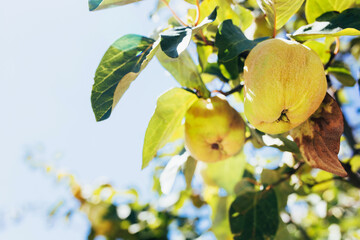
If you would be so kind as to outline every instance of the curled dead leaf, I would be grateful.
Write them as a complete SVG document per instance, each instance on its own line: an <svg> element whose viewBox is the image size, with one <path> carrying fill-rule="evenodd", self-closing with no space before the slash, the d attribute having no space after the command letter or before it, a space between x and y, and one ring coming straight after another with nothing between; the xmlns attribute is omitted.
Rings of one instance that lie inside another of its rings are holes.
<svg viewBox="0 0 360 240"><path fill-rule="evenodd" d="M345 178L347 174L337 156L340 148L340 138L343 132L344 126L342 112L336 101L327 93L319 109L306 121L296 128L290 131L290 134L298 146L304 159L311 167L318 168Z"/></svg>

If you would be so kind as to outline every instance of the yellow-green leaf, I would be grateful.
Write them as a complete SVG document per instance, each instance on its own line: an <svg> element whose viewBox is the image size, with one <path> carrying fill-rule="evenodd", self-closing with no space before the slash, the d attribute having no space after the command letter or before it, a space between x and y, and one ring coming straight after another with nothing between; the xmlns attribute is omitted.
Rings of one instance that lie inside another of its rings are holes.
<svg viewBox="0 0 360 240"><path fill-rule="evenodd" d="M284 26L287 21L291 18L291 16L297 12L301 6L304 0L257 0L258 3L263 12L265 13L269 22L271 26L277 30Z"/></svg>
<svg viewBox="0 0 360 240"><path fill-rule="evenodd" d="M196 89L201 95L205 97L209 97L209 93L210 94L202 80L200 74L196 65L192 59L188 51L184 50L177 58L173 58L169 57L161 51L157 52L156 56L160 63L175 79L181 86L186 87L192 89Z"/></svg>
<svg viewBox="0 0 360 240"><path fill-rule="evenodd" d="M146 131L145 136L143 150L143 157L142 168L145 168L149 163L156 155L156 154L163 142L167 140L173 133L180 124L185 115L185 114L188 109L197 99L196 95L185 90L180 88L173 88L165 93L159 97L155 111L150 121Z"/></svg>
<svg viewBox="0 0 360 240"><path fill-rule="evenodd" d="M243 152L240 153L228 159L221 161L213 163L209 163L206 169L202 173L204 179L207 184L217 186L222 188L226 190L228 194L234 193L234 187L241 179L245 168L246 162L245 156Z"/></svg>
<svg viewBox="0 0 360 240"><path fill-rule="evenodd" d="M329 59L331 54L330 53L330 49L327 49L325 44L314 40L309 40L305 42L304 45L310 48L318 54L323 64L325 64L327 63Z"/></svg>

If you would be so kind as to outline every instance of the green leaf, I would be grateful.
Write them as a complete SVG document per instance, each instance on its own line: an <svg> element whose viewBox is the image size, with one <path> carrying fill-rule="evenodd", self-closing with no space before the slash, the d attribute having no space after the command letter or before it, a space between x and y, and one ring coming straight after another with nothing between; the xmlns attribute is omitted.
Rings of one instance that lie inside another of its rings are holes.
<svg viewBox="0 0 360 240"><path fill-rule="evenodd" d="M89 10L91 11L103 9L118 6L120 6L136 2L143 1L141 0L88 0Z"/></svg>
<svg viewBox="0 0 360 240"><path fill-rule="evenodd" d="M167 140L181 123L182 119L184 118L185 114L188 109L197 99L196 95L185 90L180 88L173 88L165 93L159 97L155 111L148 125L145 135L143 150L143 154L142 169L144 169L156 155L156 154L163 142Z"/></svg>
<svg viewBox="0 0 360 240"><path fill-rule="evenodd" d="M232 20L226 20L219 26L215 41L215 45L218 49L218 62L224 62L229 61L244 52L249 51L254 47L255 47L257 43L266 39L266 38L257 39L253 41L246 38L243 32L236 26L232 22Z"/></svg>
<svg viewBox="0 0 360 240"><path fill-rule="evenodd" d="M207 89L200 76L200 74L196 65L192 59L188 51L185 51L180 54L178 58L171 58L169 57L161 51L158 51L156 56L160 63L176 80L181 86L192 89L196 89L200 94L201 96L205 97L209 97L210 93Z"/></svg>
<svg viewBox="0 0 360 240"><path fill-rule="evenodd" d="M328 69L327 68L328 73L334 76L335 76L335 78L345 86L353 87L356 83L356 81L353 77L348 66L347 66L342 62L335 61Z"/></svg>
<svg viewBox="0 0 360 240"><path fill-rule="evenodd" d="M266 146L276 148L280 150L281 151L286 152L284 151L295 153L300 153L300 151L296 143L281 135L269 135L259 131L255 129L256 130L251 130L252 138L254 139L255 143L255 147L261 148L259 147Z"/></svg>
<svg viewBox="0 0 360 240"><path fill-rule="evenodd" d="M242 72L243 72L244 62L240 61L239 58L234 58L230 60L225 62L221 62L219 61L218 63L221 74L227 79L233 80L238 78L239 73Z"/></svg>
<svg viewBox="0 0 360 240"><path fill-rule="evenodd" d="M101 121L106 119L110 116L112 111L122 96L129 87L131 83L146 66L155 54L158 45L155 43L153 39L133 34L128 34L119 39L112 44L103 57L95 73L95 81L92 89L91 98L92 107L97 121Z"/></svg>
<svg viewBox="0 0 360 240"><path fill-rule="evenodd" d="M207 45L203 45L199 43L197 45L197 51L199 64L202 70L203 71L204 71L209 63L208 60L211 54L213 54L214 50L213 46Z"/></svg>
<svg viewBox="0 0 360 240"><path fill-rule="evenodd" d="M286 23L291 17L294 14L298 11L304 1L305 0L257 0L258 3L263 12L266 14L268 22L272 27L272 28L277 30L279 29L286 24Z"/></svg>
<svg viewBox="0 0 360 240"><path fill-rule="evenodd" d="M191 40L192 34L192 28L190 27L175 27L175 28L165 31L160 34L161 39L160 44L162 51L168 56L172 58L177 58L188 46Z"/></svg>
<svg viewBox="0 0 360 240"><path fill-rule="evenodd" d="M228 82L228 80L222 73L217 63L208 63L202 73L209 74L218 77L221 81L226 82Z"/></svg>
<svg viewBox="0 0 360 240"><path fill-rule="evenodd" d="M230 224L231 230L234 235L234 240L246 240L251 239L262 240L274 238L278 228L279 223L279 219L276 194L272 188L261 192L249 192L239 195L232 204L229 211Z"/></svg>
<svg viewBox="0 0 360 240"><path fill-rule="evenodd" d="M340 12L352 7L355 5L355 0L320 0L322 1L316 0L307 0L305 6L305 13L308 23L312 23L315 22L316 18L327 12L335 11Z"/></svg>
<svg viewBox="0 0 360 240"><path fill-rule="evenodd" d="M246 163L246 159L244 153L240 151L240 153L226 160L208 164L206 169L202 173L205 182L209 185L217 186L226 190L228 194L232 194L236 185L241 179L244 172L245 167Z"/></svg>
<svg viewBox="0 0 360 240"><path fill-rule="evenodd" d="M197 164L197 161L191 156L190 155L187 159L186 164L185 162L184 170L183 170L186 182L186 186L189 190L191 187L191 185L192 179L194 175Z"/></svg>
<svg viewBox="0 0 360 240"><path fill-rule="evenodd" d="M196 34L200 30L212 22L216 19L217 12L217 8L215 8L212 13L201 22L198 26L194 27L176 27L165 31L160 34L161 39L160 44L162 51L168 56L172 58L177 58L188 46L191 40L193 34Z"/></svg>
<svg viewBox="0 0 360 240"><path fill-rule="evenodd" d="M353 9L348 9L339 14L335 12L328 12L320 16L314 23L301 27L289 36L298 41L306 41L304 40L319 38L332 36L333 37L349 35L353 36L356 35L360 35L360 8L351 8Z"/></svg>

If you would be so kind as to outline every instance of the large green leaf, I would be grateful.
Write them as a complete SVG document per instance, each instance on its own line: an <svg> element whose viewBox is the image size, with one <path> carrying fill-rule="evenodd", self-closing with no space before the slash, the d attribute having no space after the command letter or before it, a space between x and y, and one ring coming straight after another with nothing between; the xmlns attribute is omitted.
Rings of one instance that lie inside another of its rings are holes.
<svg viewBox="0 0 360 240"><path fill-rule="evenodd" d="M180 88L173 88L165 93L159 97L155 111L148 125L145 135L144 143L143 148L143 154L142 169L146 167L149 163L156 155L159 148L163 142L167 140L181 123L184 117L187 110L197 99L196 95L185 90Z"/></svg>
<svg viewBox="0 0 360 240"><path fill-rule="evenodd" d="M219 26L215 41L215 45L218 49L218 62L226 62L231 60L239 55L244 52L249 51L254 47L255 47L257 43L267 38L257 39L253 41L246 38L244 34L238 27L233 24L232 20L226 20Z"/></svg>
<svg viewBox="0 0 360 240"><path fill-rule="evenodd" d="M306 41L304 40L319 38L332 36L333 37L348 35L360 35L360 8L351 8L353 9L348 9L339 14L340 13L334 12L329 12L325 13L319 17L317 19L314 23L301 27L293 33L290 37L298 41Z"/></svg>
<svg viewBox="0 0 360 240"><path fill-rule="evenodd" d="M312 23L315 22L316 18L327 12L334 11L341 12L345 10L354 6L355 4L355 0L320 0L322 1L316 0L307 0L305 6L305 13L308 23Z"/></svg>
<svg viewBox="0 0 360 240"><path fill-rule="evenodd" d="M217 186L226 190L228 194L233 194L235 185L240 181L243 175L246 163L246 159L244 153L240 152L240 153L223 161L208 164L206 169L202 173L205 182L209 185Z"/></svg>
<svg viewBox="0 0 360 240"><path fill-rule="evenodd" d="M158 46L153 39L133 34L128 34L119 39L112 44L103 57L95 73L95 81L92 89L91 98L92 107L97 121L105 120L110 116L112 111L122 96L129 87L131 83L146 66L154 55Z"/></svg>
<svg viewBox="0 0 360 240"><path fill-rule="evenodd" d="M257 0L258 3L263 12L265 13L268 21L274 30L275 29L280 29L291 17L294 14L298 11L302 4L304 0Z"/></svg>
<svg viewBox="0 0 360 240"><path fill-rule="evenodd" d="M88 0L89 10L91 11L103 9L111 7L120 6L136 2L143 1L141 0Z"/></svg>
<svg viewBox="0 0 360 240"><path fill-rule="evenodd" d="M200 74L196 65L192 59L188 51L184 51L180 54L178 58L171 58L169 57L161 51L158 51L156 56L160 63L176 80L181 86L191 89L195 89L199 92L201 96L205 97L209 97L210 93L207 89L200 76Z"/></svg>
<svg viewBox="0 0 360 240"><path fill-rule="evenodd" d="M260 240L273 239L277 231L279 223L279 219L277 201L276 195L274 190L270 188L271 189L258 192L246 192L238 196L232 204L229 211L230 224L231 230L234 235L234 240L244 240L253 239Z"/></svg>
<svg viewBox="0 0 360 240"><path fill-rule="evenodd" d="M176 27L165 31L160 34L161 39L160 44L162 51L168 56L172 58L177 58L182 52L186 50L191 40L193 34L195 34L200 30L215 20L217 15L217 8L215 8L212 13L201 22L198 26L194 27Z"/></svg>

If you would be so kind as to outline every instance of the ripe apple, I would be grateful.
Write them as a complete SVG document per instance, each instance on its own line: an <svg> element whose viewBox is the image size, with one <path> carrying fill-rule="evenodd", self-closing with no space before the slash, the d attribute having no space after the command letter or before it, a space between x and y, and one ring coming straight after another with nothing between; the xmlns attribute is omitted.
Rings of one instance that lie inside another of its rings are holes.
<svg viewBox="0 0 360 240"><path fill-rule="evenodd" d="M301 44L294 41L279 39L270 39L262 42L252 49L245 61L244 68L244 86L245 94L244 107L245 115L249 122L256 128L266 133L273 134L277 134L286 132L294 128L302 123L306 120L317 110L325 96L327 88L327 83L324 70L323 65L318 55L309 48Z"/></svg>
<svg viewBox="0 0 360 240"><path fill-rule="evenodd" d="M245 139L245 124L237 111L231 107L223 94L206 99L199 98L188 110L185 117L185 143L192 156L197 160L205 162L214 162L226 159L238 153L243 147Z"/></svg>

